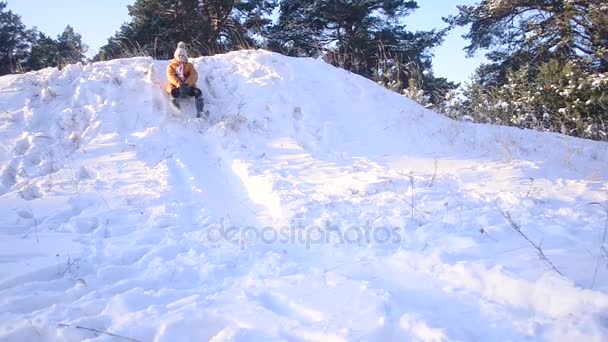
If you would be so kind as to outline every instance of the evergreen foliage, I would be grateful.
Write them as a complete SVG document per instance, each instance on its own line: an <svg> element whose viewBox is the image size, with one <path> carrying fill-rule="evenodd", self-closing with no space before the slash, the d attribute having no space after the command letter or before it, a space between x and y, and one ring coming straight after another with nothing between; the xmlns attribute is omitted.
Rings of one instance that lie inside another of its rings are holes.
<svg viewBox="0 0 608 342"><path fill-rule="evenodd" d="M404 23L406 16L418 7L417 1L394 0L281 0L278 23L269 29L268 44L271 49L289 55L297 56L322 57L329 63L374 80L390 89L410 95L414 93L424 93L429 102L433 104L440 102L446 92L457 86L443 78L435 78L432 72L432 58L431 49L441 44L446 33L447 29L415 32L408 31Z"/></svg>
<svg viewBox="0 0 608 342"><path fill-rule="evenodd" d="M465 49L469 55L481 50L489 51L486 56L490 62L478 68L465 92L466 100L461 115L470 115L479 121L512 125L524 128L554 131L585 138L608 140L608 4L603 0L485 0L476 5L459 6L459 15L444 19L452 25L470 25L469 32L464 36L471 41Z"/></svg>
<svg viewBox="0 0 608 342"><path fill-rule="evenodd" d="M82 42L82 36L75 32L71 26L67 26L62 34L53 39L40 32L35 28L29 29L22 23L20 17L11 11L6 10L7 2L0 2L0 76L5 74L18 73L41 69L47 67L63 67L68 64L84 62L87 48Z"/></svg>
<svg viewBox="0 0 608 342"><path fill-rule="evenodd" d="M258 42L254 38L256 34L261 34L270 21L267 17L276 7L276 0L138 0L128 8L132 21L123 25L94 58L94 60L105 60L120 57L127 57L135 55L148 55L160 59L172 59L177 42L184 41L192 55L209 55L244 48L256 47Z"/></svg>

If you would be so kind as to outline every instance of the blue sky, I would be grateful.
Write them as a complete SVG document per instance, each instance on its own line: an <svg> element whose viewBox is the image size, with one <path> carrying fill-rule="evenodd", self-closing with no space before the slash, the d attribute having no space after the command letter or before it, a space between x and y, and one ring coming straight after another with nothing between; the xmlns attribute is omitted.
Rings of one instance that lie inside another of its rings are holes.
<svg viewBox="0 0 608 342"><path fill-rule="evenodd" d="M102 45L120 28L121 24L130 21L126 6L132 4L136 0L106 0L102 1L76 0L8 0L8 9L21 16L22 20L26 26L31 27L35 26L41 31L54 38L69 24L83 37L83 42L89 46L88 56L93 56ZM450 32L443 45L434 50L435 57L433 62L435 75L445 77L453 81L461 82L466 81L477 65L483 61L483 56L479 54L473 58L465 58L465 54L462 50L468 43L460 37L466 30L460 28ZM405 18L405 22L410 30L425 30L447 26L442 22L441 17L456 13L456 6L462 4L471 4L477 2L472 0L418 0L419 9L411 15Z"/></svg>

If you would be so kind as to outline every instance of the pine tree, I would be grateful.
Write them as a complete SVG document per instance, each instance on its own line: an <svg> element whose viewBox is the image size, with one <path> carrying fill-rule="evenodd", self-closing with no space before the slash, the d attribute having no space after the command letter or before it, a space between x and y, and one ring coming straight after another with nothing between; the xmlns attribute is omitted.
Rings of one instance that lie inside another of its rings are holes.
<svg viewBox="0 0 608 342"><path fill-rule="evenodd" d="M192 55L206 55L233 50L242 47L249 47L254 46L253 33L260 33L270 21L266 18L276 6L276 0L251 0L247 1L227 0L137 0L133 5L128 6L129 14L132 18L131 22L123 25L94 58L98 60L145 54L161 59L168 59L172 58L177 42L184 41Z"/></svg>
<svg viewBox="0 0 608 342"><path fill-rule="evenodd" d="M608 7L604 0L485 0L476 5L459 6L459 15L444 19L452 25L470 25L469 31L464 37L471 41L465 49L469 55L485 49L490 62L479 67L467 92L469 114L486 121L544 130L550 130L592 139L608 139L608 43Z"/></svg>
<svg viewBox="0 0 608 342"><path fill-rule="evenodd" d="M80 62L84 62L87 46L83 44L81 35L75 32L72 27L68 25L60 35L58 36L56 41L58 54L57 55L57 63L59 67L63 67L69 64L72 64Z"/></svg>
<svg viewBox="0 0 608 342"><path fill-rule="evenodd" d="M12 73L18 73L41 69L47 67L62 67L68 64L84 61L87 47L82 42L81 35L75 32L72 27L67 26L62 34L55 40L40 32L35 28L28 29L21 21L20 17L11 11L6 11L7 2L0 2L0 76Z"/></svg>
<svg viewBox="0 0 608 342"><path fill-rule="evenodd" d="M0 76L2 75L24 71L30 45L35 33L34 31L26 29L25 25L21 22L21 18L10 10L6 11L7 2L0 2Z"/></svg>
<svg viewBox="0 0 608 342"><path fill-rule="evenodd" d="M57 42L51 38L42 33L38 33L38 36L32 45L27 61L27 66L28 70L38 70L47 67L57 67L60 65L59 60L59 50Z"/></svg>
<svg viewBox="0 0 608 342"><path fill-rule="evenodd" d="M374 80L392 89L400 92L409 87L413 66L417 69L420 80L418 86L432 97L431 103L437 101L442 97L437 86L445 86L447 91L456 86L444 79L435 79L431 71L431 48L440 44L447 30L410 32L402 22L405 17L418 7L416 1L394 0L283 0L280 5L280 14L278 23L269 30L269 47L273 50L289 55L318 57L322 56L330 63Z"/></svg>

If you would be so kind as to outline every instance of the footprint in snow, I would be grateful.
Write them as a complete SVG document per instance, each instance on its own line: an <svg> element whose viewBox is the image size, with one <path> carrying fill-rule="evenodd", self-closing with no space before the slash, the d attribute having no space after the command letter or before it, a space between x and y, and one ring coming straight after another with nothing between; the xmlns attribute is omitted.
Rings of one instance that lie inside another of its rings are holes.
<svg viewBox="0 0 608 342"><path fill-rule="evenodd" d="M13 150L17 156L21 156L25 154L31 147L31 144L28 137L25 137L16 142L16 143Z"/></svg>
<svg viewBox="0 0 608 342"><path fill-rule="evenodd" d="M323 313L314 309L309 308L286 297L273 294L266 292L264 292L258 295L249 295L260 303L262 307L280 316L287 317L294 320L308 322L321 322L324 318Z"/></svg>

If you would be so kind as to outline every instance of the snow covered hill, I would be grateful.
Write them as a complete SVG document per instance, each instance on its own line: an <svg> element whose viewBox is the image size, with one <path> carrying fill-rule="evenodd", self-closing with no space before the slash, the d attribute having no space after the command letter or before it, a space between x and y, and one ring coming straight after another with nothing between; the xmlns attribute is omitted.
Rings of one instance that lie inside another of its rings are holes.
<svg viewBox="0 0 608 342"><path fill-rule="evenodd" d="M171 112L164 91L166 62L141 57L0 77L0 340L7 341L400 341L550 340L595 341L608 340L608 256L602 245L608 218L608 145L559 135L451 121L363 78L312 59L295 59L263 51L245 51L195 59L211 120L203 123Z"/></svg>

